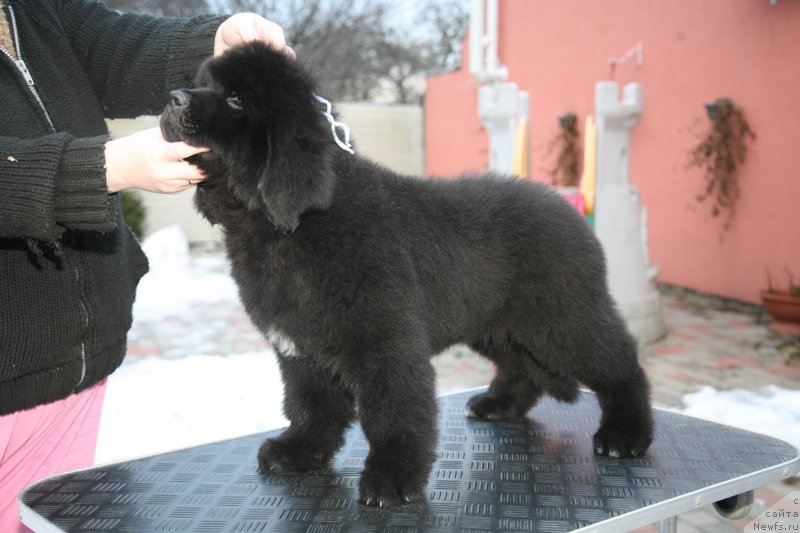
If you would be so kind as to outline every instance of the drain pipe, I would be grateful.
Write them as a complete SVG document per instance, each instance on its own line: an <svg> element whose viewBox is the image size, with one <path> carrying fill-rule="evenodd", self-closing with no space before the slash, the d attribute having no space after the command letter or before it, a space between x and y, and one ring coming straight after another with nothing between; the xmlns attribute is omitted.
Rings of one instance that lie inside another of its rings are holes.
<svg viewBox="0 0 800 533"><path fill-rule="evenodd" d="M481 86L478 91L478 115L489 135L489 168L499 173L510 174L514 171L514 155L515 139L519 134L520 124L527 124L529 113L529 93L520 90L516 84L508 81L508 68L500 63L498 51L499 33L499 9L498 0L472 0L470 27L470 73Z"/></svg>

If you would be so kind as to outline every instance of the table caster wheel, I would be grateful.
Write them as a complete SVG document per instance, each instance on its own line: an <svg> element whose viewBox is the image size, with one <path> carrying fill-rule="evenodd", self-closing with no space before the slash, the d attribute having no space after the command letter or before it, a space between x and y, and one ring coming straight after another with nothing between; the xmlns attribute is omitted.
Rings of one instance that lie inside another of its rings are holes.
<svg viewBox="0 0 800 533"><path fill-rule="evenodd" d="M745 493L739 494L713 503L713 507L718 513L724 517L733 520L743 519L749 513L753 506L754 498L754 491L751 490Z"/></svg>

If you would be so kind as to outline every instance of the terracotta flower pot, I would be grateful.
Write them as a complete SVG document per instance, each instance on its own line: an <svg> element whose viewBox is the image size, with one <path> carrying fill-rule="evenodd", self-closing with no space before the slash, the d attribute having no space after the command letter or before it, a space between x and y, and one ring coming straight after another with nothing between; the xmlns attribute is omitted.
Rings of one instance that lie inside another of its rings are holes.
<svg viewBox="0 0 800 533"><path fill-rule="evenodd" d="M788 322L800 324L800 296L789 295L787 290L773 289L770 291L762 291L762 299L763 305L776 322Z"/></svg>

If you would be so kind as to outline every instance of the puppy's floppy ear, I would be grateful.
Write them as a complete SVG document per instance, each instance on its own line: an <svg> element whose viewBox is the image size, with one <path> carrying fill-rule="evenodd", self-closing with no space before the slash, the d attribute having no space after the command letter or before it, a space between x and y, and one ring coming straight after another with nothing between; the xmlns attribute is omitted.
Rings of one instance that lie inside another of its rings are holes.
<svg viewBox="0 0 800 533"><path fill-rule="evenodd" d="M253 42L233 48L211 64L215 79L235 79L240 81L237 94L241 99L246 118L246 139L237 145L241 157L231 157L232 164L239 168L228 171L228 184L235 197L250 210L263 212L280 231L289 234L297 228L304 213L317 209L326 209L332 201L335 178L333 167L337 149L331 134L331 127L324 116L314 95L314 82L303 67L290 57L263 44Z"/></svg>
<svg viewBox="0 0 800 533"><path fill-rule="evenodd" d="M295 128L300 131L279 132L268 141L266 163L259 177L257 187L258 197L268 217L279 230L287 234L292 232L299 226L302 214L310 210L327 208L331 203L335 181L333 166L334 154L331 142L325 136L325 129L320 123L321 117L314 115L312 120L313 124L304 124Z"/></svg>

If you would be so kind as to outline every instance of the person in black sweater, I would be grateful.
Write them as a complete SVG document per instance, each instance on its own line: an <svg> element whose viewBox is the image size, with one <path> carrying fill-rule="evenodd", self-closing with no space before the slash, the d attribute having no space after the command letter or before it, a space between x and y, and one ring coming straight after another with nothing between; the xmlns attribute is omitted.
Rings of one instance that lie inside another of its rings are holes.
<svg viewBox="0 0 800 533"><path fill-rule="evenodd" d="M57 444L69 450L55 468L75 468L92 462L97 431L98 415L104 381L123 361L137 283L147 270L147 259L121 218L118 192L129 187L165 193L181 192L204 178L196 168L182 160L203 149L165 141L157 128L110 140L105 118L129 118L161 112L170 89L188 86L201 60L242 42L258 39L289 52L280 27L254 14L165 18L119 13L90 0L0 0L0 531L15 531L19 524L14 514L14 495L30 481L54 472L40 470L24 476L25 466L37 461L36 446L54 456ZM65 441L77 423L83 423L80 434L91 436L81 445ZM67 413L79 409L81 416L67 417ZM49 427L46 437L33 431ZM60 423L74 418L75 424Z"/></svg>

